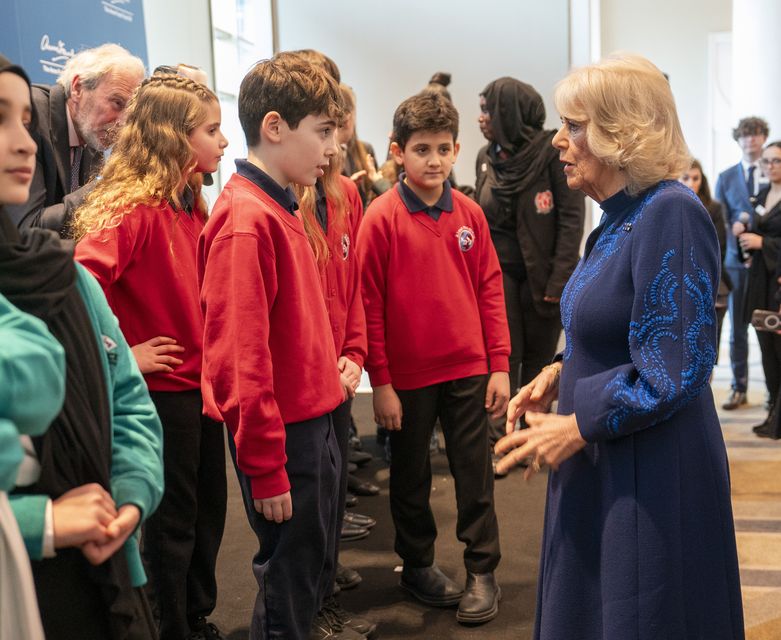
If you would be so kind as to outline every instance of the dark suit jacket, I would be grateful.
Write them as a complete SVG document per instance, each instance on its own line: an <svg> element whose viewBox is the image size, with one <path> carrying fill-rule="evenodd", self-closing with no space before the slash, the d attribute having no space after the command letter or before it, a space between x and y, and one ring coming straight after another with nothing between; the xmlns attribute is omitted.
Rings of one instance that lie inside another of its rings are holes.
<svg viewBox="0 0 781 640"><path fill-rule="evenodd" d="M749 324L753 309L762 309L777 310L776 293L779 288L775 275L781 262L781 203L777 203L773 208L767 211L762 215L756 215L753 232L762 236L763 244L761 249L753 251L744 303L745 316L744 321ZM764 205L769 191L769 187L762 190L757 197L757 205Z"/></svg>
<svg viewBox="0 0 781 640"><path fill-rule="evenodd" d="M741 163L739 163L722 172L718 178L715 190L715 199L719 201L724 205L726 212L727 238L727 250L725 266L729 268L743 267L743 263L740 259L737 240L733 235L731 229L733 223L739 220L741 212L748 212L751 217L751 227L754 223L754 206L750 199Z"/></svg>
<svg viewBox="0 0 781 640"><path fill-rule="evenodd" d="M68 221L67 217L83 198L84 194L80 188L71 195L70 182L70 149L66 111L66 101L64 89L56 84L52 86L32 85L33 107L37 120L37 127L31 134L38 146L35 171L28 201L23 205L5 207L11 218L19 228L42 227L62 232ZM79 185L84 185L101 169L103 158L102 153L84 146L80 168Z"/></svg>

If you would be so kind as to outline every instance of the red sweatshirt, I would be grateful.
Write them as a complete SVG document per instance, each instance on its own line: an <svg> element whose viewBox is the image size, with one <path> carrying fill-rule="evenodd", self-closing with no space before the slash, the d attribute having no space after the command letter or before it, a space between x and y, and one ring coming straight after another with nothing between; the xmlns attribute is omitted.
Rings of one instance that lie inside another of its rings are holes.
<svg viewBox="0 0 781 640"><path fill-rule="evenodd" d="M336 225L334 209L330 201L327 207L328 222L326 238L331 255L327 263L320 268L321 284L331 325L337 356L345 356L362 368L367 352L366 323L361 296L360 273L357 255L355 251L355 241L363 212L363 207L359 192L353 181L346 177L340 175L341 185L346 198L347 214L341 225Z"/></svg>
<svg viewBox="0 0 781 640"><path fill-rule="evenodd" d="M424 212L410 213L395 187L373 200L360 227L357 244L362 270L362 284L369 348L366 365L373 387L391 383L397 389L414 389L446 381L498 371L509 371L510 341L506 315L501 271L484 214L478 204L453 189L453 212L443 212L436 222Z"/></svg>
<svg viewBox="0 0 781 640"><path fill-rule="evenodd" d="M186 351L172 354L184 362L171 373L155 373L144 375L149 389L155 391L182 391L200 388L203 326L200 308L196 261L197 239L204 225L202 213L194 212L192 216L183 211L175 211L171 205L165 204L158 207L139 205L122 217L118 226L85 235L76 246L75 258L94 275L102 287L127 341L132 346L158 336L173 337Z"/></svg>
<svg viewBox="0 0 781 640"><path fill-rule="evenodd" d="M329 413L344 400L329 320L321 292L317 266L300 219L285 210L249 179L234 173L217 200L198 244L198 269L205 326L204 341L203 384L205 412L215 420L224 420L235 437L238 466L251 480L253 498L260 499L282 494L291 488L285 470L285 424L312 419Z"/></svg>

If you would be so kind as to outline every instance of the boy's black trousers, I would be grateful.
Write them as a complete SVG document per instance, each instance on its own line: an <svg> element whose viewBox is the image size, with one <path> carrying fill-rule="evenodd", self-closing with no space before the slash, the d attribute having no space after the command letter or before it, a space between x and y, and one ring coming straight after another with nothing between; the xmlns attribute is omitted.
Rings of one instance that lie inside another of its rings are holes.
<svg viewBox="0 0 781 640"><path fill-rule="evenodd" d="M488 375L480 375L444 382L413 390L396 390L402 405L402 427L400 431L390 431L391 453L390 478L390 507L396 530L395 549L407 567L427 567L434 563L434 547L437 531L429 501L431 488L431 472L429 445L435 422L439 418L445 439L449 467L455 481L457 508L457 538L465 544L464 563L468 572L486 573L494 570L500 559L499 532L494 506L493 486L494 482L488 433L488 418L484 405Z"/></svg>
<svg viewBox="0 0 781 640"><path fill-rule="evenodd" d="M216 605L217 587L215 572L217 557L224 529L227 500L227 485L223 426L202 414L202 399L200 390L177 392L149 392L163 425L163 445L165 492L159 508L145 521L142 538L142 555L149 574L149 590L153 607L160 622L160 640L185 638L191 631L191 623L212 613Z"/></svg>
<svg viewBox="0 0 781 640"><path fill-rule="evenodd" d="M332 593L336 535L334 531L338 497L339 471L342 464L330 414L315 419L285 425L287 461L285 467L291 487L293 515L291 519L280 524L268 520L255 510L249 478L236 465L236 452L234 439L229 437L229 445L236 470L248 519L258 538L259 548L252 561L252 568L259 587L250 628L250 640L272 639L305 640L309 637L311 624L325 597Z"/></svg>
<svg viewBox="0 0 781 640"><path fill-rule="evenodd" d="M335 526L333 532L334 538L333 547L334 551L331 581L335 581L339 550L342 523L345 511L345 505L347 485L347 474L349 432L351 421L351 410L353 400L350 398L337 407L331 414L337 444L341 459L341 463L337 470L338 474L338 484L337 507L334 517Z"/></svg>

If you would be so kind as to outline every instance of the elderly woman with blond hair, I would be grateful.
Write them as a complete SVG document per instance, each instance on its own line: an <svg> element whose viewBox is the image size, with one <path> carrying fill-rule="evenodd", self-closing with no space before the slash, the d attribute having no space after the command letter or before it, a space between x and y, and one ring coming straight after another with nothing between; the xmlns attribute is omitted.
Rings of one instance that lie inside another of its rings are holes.
<svg viewBox="0 0 781 640"><path fill-rule="evenodd" d="M604 213L562 295L561 310L567 345L562 353L513 399L508 410L508 434L497 445L500 470L531 456L527 478L547 464L550 468L539 581L535 638L543 640L743 639L742 608L726 452L708 380L717 353L714 299L719 278L720 255L715 229L699 199L676 178L691 165L668 82L657 68L639 56L620 55L572 72L557 86L555 100L564 124L552 142L561 155L569 188L581 190L599 203ZM513 432L516 420L525 413L529 429ZM547 413L558 398L558 414Z"/></svg>

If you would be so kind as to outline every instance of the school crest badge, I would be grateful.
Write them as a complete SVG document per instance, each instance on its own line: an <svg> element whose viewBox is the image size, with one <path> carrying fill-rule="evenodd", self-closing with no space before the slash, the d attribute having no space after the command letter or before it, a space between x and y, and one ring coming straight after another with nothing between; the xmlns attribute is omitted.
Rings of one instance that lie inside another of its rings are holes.
<svg viewBox="0 0 781 640"><path fill-rule="evenodd" d="M350 239L348 233L343 233L341 240L342 254L343 260L347 260L349 256L350 246Z"/></svg>
<svg viewBox="0 0 781 640"><path fill-rule="evenodd" d="M473 248L475 240L475 234L472 228L465 226L461 226L455 234L458 241L459 247L462 252L467 252Z"/></svg>
<svg viewBox="0 0 781 640"><path fill-rule="evenodd" d="M551 212L553 208L553 198L551 190L547 190L542 192L538 192L535 196L535 201L536 212L539 214L547 214Z"/></svg>
<svg viewBox="0 0 781 640"><path fill-rule="evenodd" d="M118 356L117 349L118 345L112 338L106 335L101 335L101 340L104 348L106 352L107 358L111 365L115 365L117 361Z"/></svg>

